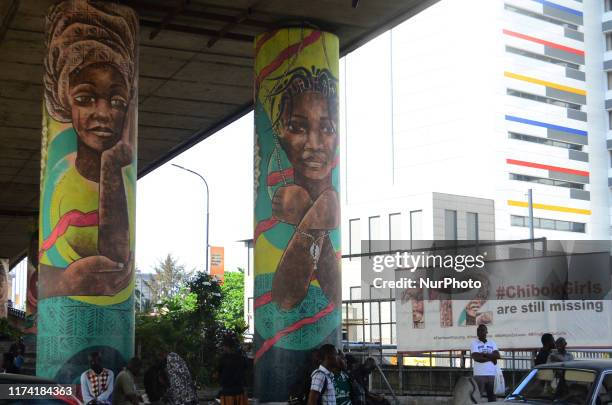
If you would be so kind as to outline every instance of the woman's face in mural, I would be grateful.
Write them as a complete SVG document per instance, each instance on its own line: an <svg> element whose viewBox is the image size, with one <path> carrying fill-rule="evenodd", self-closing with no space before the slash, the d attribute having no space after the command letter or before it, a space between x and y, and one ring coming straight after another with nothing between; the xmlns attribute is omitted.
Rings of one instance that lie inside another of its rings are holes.
<svg viewBox="0 0 612 405"><path fill-rule="evenodd" d="M282 118L282 123L280 133L280 142L295 170L305 177L314 180L320 180L328 177L333 167L333 162L338 140L334 118L328 107L329 103L326 96L321 93L309 91L293 96L291 112L286 110Z"/></svg>
<svg viewBox="0 0 612 405"><path fill-rule="evenodd" d="M107 64L93 64L75 73L70 79L70 96L72 111L72 123L81 141L94 150L102 152L112 147L122 138L123 126L128 107L129 92L122 76L116 68Z"/></svg>

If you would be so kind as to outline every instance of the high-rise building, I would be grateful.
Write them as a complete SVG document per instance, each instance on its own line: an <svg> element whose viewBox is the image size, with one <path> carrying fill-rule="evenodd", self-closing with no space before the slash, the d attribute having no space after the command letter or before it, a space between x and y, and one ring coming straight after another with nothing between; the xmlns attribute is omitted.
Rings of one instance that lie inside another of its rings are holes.
<svg viewBox="0 0 612 405"><path fill-rule="evenodd" d="M438 192L493 200L495 207L494 237L498 239L528 238L527 190L533 190L535 236L553 239L609 239L610 233L612 172L611 167L612 131L612 71L612 36L612 12L606 11L610 1L544 0L498 0L462 2L442 0L344 59L344 172L345 232L357 218L364 224L386 205L406 215L423 208L414 205L424 193ZM369 60L376 60L376 69L370 67ZM354 236L346 235L345 246ZM423 211L424 218L434 217Z"/></svg>
<svg viewBox="0 0 612 405"><path fill-rule="evenodd" d="M341 59L342 240L344 256L362 253L369 240L487 239L510 240L529 238L528 189L532 189L535 237L553 239L610 239L612 227L612 0L490 0L470 1L442 0ZM343 299L367 299L371 294L362 288L359 258L343 258Z"/></svg>

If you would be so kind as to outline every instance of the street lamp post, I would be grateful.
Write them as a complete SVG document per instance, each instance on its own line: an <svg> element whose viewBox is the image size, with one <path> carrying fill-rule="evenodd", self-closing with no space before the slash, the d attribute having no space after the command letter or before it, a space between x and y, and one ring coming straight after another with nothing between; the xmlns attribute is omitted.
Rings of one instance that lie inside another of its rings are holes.
<svg viewBox="0 0 612 405"><path fill-rule="evenodd" d="M209 187L207 182L203 176L197 172L192 170L176 164L171 165L191 173L199 177L203 182L205 186L206 192L206 238L205 261L205 269L206 273L209 273L209 213Z"/></svg>

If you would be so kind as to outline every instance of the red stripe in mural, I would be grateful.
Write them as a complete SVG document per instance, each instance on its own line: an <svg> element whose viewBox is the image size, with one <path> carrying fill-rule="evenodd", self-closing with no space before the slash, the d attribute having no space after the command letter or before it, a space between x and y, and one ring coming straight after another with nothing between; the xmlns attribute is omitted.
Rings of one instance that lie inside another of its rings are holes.
<svg viewBox="0 0 612 405"><path fill-rule="evenodd" d="M262 81L275 70L280 67L285 60L294 55L299 51L305 47L314 43L321 37L322 33L319 31L313 31L300 42L292 44L281 52L279 54L272 62L262 69L257 77L256 81L256 85L259 86Z"/></svg>
<svg viewBox="0 0 612 405"><path fill-rule="evenodd" d="M255 229L254 236L254 242L256 245L257 241L257 240L261 233L262 233L270 229L276 225L279 221L277 219L273 218L269 218L267 219L262 221L258 223Z"/></svg>
<svg viewBox="0 0 612 405"><path fill-rule="evenodd" d="M565 51L571 53L583 56L585 55L584 51L562 45L527 35L519 33L504 29L503 32L504 34L518 38L523 39L540 44L547 46Z"/></svg>
<svg viewBox="0 0 612 405"><path fill-rule="evenodd" d="M254 309L256 309L261 306L265 305L271 302L272 299L271 292L268 292L256 298L254 302Z"/></svg>
<svg viewBox="0 0 612 405"><path fill-rule="evenodd" d="M257 43L256 46L255 52L255 56L256 58L262 46L271 39L278 33L278 30L274 30L264 34Z"/></svg>
<svg viewBox="0 0 612 405"><path fill-rule="evenodd" d="M298 330L302 327L311 324L316 323L320 319L325 316L329 314L333 311L335 307L335 303L330 303L323 310L314 315L310 317L304 318L297 322L282 330L277 333L272 337L266 340L255 354L255 362L272 347L283 337L293 332Z"/></svg>
<svg viewBox="0 0 612 405"><path fill-rule="evenodd" d="M268 186L274 186L281 182L284 178L293 178L294 174L294 169L292 168L288 168L281 171L277 171L273 172L268 175L267 182Z"/></svg>
<svg viewBox="0 0 612 405"><path fill-rule="evenodd" d="M46 240L42 244L39 254L39 258L46 251L50 249L56 242L58 238L62 236L68 229L70 226L79 227L98 226L98 211L93 211L86 213L76 210L71 210L62 216Z"/></svg>
<svg viewBox="0 0 612 405"><path fill-rule="evenodd" d="M589 176L589 172L585 171L578 170L560 167L547 165L517 160L511 159L506 159L507 163L509 164L534 168L550 170L553 171L582 176Z"/></svg>

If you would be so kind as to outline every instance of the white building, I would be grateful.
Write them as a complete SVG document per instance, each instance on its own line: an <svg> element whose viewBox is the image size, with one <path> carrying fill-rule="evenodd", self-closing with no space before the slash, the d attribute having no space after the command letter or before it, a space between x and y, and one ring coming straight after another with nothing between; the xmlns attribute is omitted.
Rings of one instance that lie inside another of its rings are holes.
<svg viewBox="0 0 612 405"><path fill-rule="evenodd" d="M343 255L361 253L361 240L392 239L525 239L529 237L527 191L533 189L535 237L554 239L610 239L612 195L612 10L612 0L491 0L469 1L443 0L341 59L342 209ZM359 259L343 259L343 299L362 299ZM252 268L245 293L245 316L252 321Z"/></svg>

